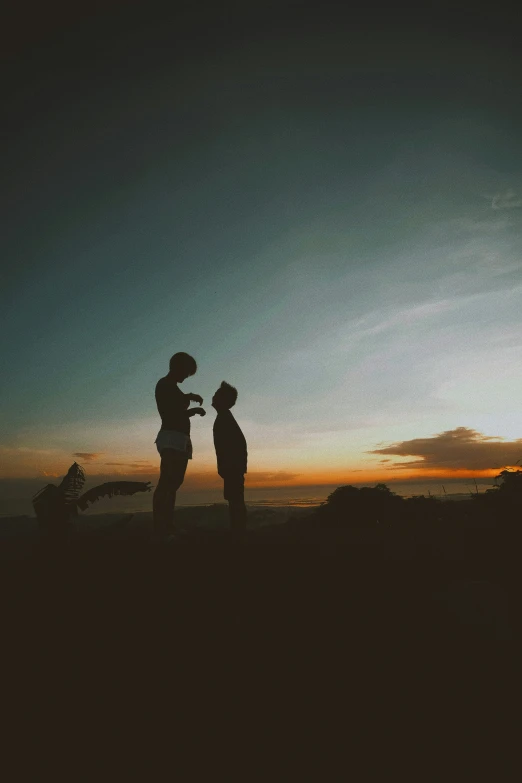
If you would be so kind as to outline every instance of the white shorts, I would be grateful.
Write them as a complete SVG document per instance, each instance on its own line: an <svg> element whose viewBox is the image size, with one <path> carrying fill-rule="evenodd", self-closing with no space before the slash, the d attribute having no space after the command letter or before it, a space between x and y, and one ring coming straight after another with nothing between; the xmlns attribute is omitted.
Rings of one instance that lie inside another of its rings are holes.
<svg viewBox="0 0 522 783"><path fill-rule="evenodd" d="M171 448L184 453L188 459L192 459L192 444L189 436L186 435L177 431L167 430L160 430L155 441L160 456L163 448Z"/></svg>

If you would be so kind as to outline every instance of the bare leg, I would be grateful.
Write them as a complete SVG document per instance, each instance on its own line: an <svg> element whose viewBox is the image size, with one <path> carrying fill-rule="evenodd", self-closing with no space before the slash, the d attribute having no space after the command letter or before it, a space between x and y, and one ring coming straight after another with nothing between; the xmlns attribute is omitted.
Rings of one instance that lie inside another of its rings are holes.
<svg viewBox="0 0 522 783"><path fill-rule="evenodd" d="M164 535L173 531L174 523L174 515L176 496L176 491L171 491L170 488L161 486L159 481L153 496L153 525L154 533Z"/></svg>
<svg viewBox="0 0 522 783"><path fill-rule="evenodd" d="M181 453L173 449L166 448L162 450L161 459L160 477L153 496L153 529L155 534L164 535L174 530L174 513L177 491L183 482L187 465L187 458Z"/></svg>

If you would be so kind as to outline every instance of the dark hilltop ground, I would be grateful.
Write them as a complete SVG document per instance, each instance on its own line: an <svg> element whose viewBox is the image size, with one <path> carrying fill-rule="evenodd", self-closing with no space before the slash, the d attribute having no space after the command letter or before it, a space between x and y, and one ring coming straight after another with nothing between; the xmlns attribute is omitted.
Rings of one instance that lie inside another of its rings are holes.
<svg viewBox="0 0 522 783"><path fill-rule="evenodd" d="M74 681L73 700L93 709L93 693L104 700L116 698L119 711L127 700L159 700L170 717L182 714L184 722L215 720L214 729L224 730L224 713L232 712L247 733L266 714L266 725L322 732L333 738L355 724L364 735L386 725L386 732L421 732L430 723L428 735L451 724L461 733L474 722L490 739L500 725L505 739L520 669L521 517L520 471L515 479L505 479L498 490L460 502L442 502L428 498L401 499L382 485L372 489L338 488L320 508L294 513L284 522L251 509L249 532L243 542L233 542L227 532L225 506L206 509L207 527L197 525L198 509L179 509L177 521L182 532L171 546L152 543L150 514L123 515L112 524L95 524L63 541L49 541L35 533L35 520L17 520L29 530L22 547L19 536L3 536L2 583L5 668L19 688L42 682L52 691Z"/></svg>

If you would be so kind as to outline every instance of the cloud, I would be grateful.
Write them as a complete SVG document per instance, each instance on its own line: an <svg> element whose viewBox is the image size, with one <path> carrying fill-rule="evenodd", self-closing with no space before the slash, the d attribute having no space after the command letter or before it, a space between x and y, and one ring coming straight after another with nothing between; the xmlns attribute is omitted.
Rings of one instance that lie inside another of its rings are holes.
<svg viewBox="0 0 522 783"><path fill-rule="evenodd" d="M77 453L73 453L73 456L81 459L87 462L90 462L96 460L100 457L102 453L79 452L75 452Z"/></svg>
<svg viewBox="0 0 522 783"><path fill-rule="evenodd" d="M64 453L55 449L43 449L31 446L10 446L0 445L0 476L5 478L30 477L46 475L51 476L64 475L70 464L70 453Z"/></svg>
<svg viewBox="0 0 522 783"><path fill-rule="evenodd" d="M55 449L42 449L34 447L14 446L10 446L0 445L0 454L4 454L10 456L22 454L23 455L29 455L46 456L53 455L57 453Z"/></svg>
<svg viewBox="0 0 522 783"><path fill-rule="evenodd" d="M486 435L465 427L458 427L427 438L420 438L399 442L387 447L373 450L367 453L407 457L417 457L418 459L392 463L389 468L421 468L428 469L439 468L451 470L455 469L474 470L501 469L506 466L512 466L522 459L522 439L508 441L501 438Z"/></svg>
<svg viewBox="0 0 522 783"><path fill-rule="evenodd" d="M268 484L272 482L279 483L292 481L297 478L300 474L283 471L277 471L273 472L267 471L253 471L248 473L248 479L249 483L253 483L260 484L258 483Z"/></svg>
<svg viewBox="0 0 522 783"><path fill-rule="evenodd" d="M104 465L125 468L125 473L132 474L155 474L159 472L159 468L157 464L153 464L147 461L141 460L134 462L105 462Z"/></svg>
<svg viewBox="0 0 522 783"><path fill-rule="evenodd" d="M364 328L363 324L366 319L360 319L361 328L358 328L356 333L357 337L377 335L387 331L406 326L413 327L417 322L422 321L441 314L459 307L459 303L453 299L444 299L440 300L427 302L417 305L406 307L399 311L371 326Z"/></svg>
<svg viewBox="0 0 522 783"><path fill-rule="evenodd" d="M144 475L159 474L159 467L156 465L138 465L132 464L128 467L130 467L129 473L133 475L138 475L136 474Z"/></svg>
<svg viewBox="0 0 522 783"><path fill-rule="evenodd" d="M455 226L459 231L473 234L476 233L485 233L498 232L504 230L509 226L509 222L506 216L493 218L486 220L482 220L467 218L457 218L451 221L450 222L450 227ZM488 199L492 199L491 195Z"/></svg>
<svg viewBox="0 0 522 783"><path fill-rule="evenodd" d="M120 466L132 466L151 465L150 461L146 460L137 460L131 463L127 462L118 462L114 461L102 463L105 465Z"/></svg>
<svg viewBox="0 0 522 783"><path fill-rule="evenodd" d="M518 208L522 207L522 198L519 198L514 190L509 189L507 190L493 195L492 197L491 206L493 210L498 210Z"/></svg>

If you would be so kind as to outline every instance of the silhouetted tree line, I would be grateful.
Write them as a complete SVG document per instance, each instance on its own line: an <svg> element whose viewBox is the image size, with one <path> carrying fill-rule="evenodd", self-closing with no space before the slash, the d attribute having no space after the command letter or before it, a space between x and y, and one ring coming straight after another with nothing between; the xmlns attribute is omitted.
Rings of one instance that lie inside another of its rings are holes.
<svg viewBox="0 0 522 783"><path fill-rule="evenodd" d="M365 487L359 488L349 485L339 487L330 494L325 502L309 518L310 524L327 527L364 526L371 524L383 524L383 525L430 522L449 523L457 521L502 522L519 521L522 513L522 470L503 470L496 478L498 484L484 493L470 493L469 500L450 500L421 495L405 498L391 491L387 485L380 483L373 487Z"/></svg>
<svg viewBox="0 0 522 783"><path fill-rule="evenodd" d="M373 525L398 526L432 523L439 526L467 523L505 524L521 522L522 513L522 470L509 470L505 469L496 478L497 485L483 493L471 493L468 500L439 499L432 496L419 495L405 498L390 490L386 484L380 483L373 487L357 487L349 485L339 487L332 492L324 503L305 519L298 517L288 520L293 528L334 528L365 527ZM42 533L51 538L66 536L73 520L81 510L102 497L111 497L115 495L132 495L137 492L150 491L150 482L107 482L79 495L85 481L85 473L80 465L74 462L59 486L48 484L33 497L33 505Z"/></svg>

